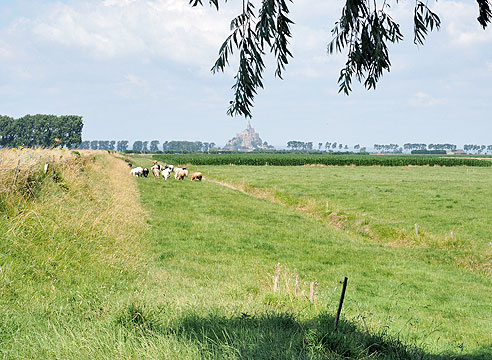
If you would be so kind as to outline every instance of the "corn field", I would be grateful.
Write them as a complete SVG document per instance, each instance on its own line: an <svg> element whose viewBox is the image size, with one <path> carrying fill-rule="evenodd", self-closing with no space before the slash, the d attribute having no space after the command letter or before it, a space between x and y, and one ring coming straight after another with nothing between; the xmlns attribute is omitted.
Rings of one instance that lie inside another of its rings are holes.
<svg viewBox="0 0 492 360"><path fill-rule="evenodd" d="M180 155L176 154L154 155L153 159L166 163L184 165L182 164L205 165L243 165L262 166L266 165L279 166L298 166L314 164L338 166L410 166L469 166L488 167L492 166L492 161L476 159L452 157L397 155L379 155L375 156L367 155L331 155L309 154L272 154L250 153L239 154L184 154Z"/></svg>

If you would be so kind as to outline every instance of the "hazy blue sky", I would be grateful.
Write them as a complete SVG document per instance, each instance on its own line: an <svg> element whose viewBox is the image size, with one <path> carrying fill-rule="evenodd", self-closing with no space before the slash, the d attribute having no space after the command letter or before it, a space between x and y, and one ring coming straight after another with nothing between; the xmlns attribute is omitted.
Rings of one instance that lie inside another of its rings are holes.
<svg viewBox="0 0 492 360"><path fill-rule="evenodd" d="M230 118L226 114L235 72L234 65L226 74L212 75L210 71L220 45L229 32L229 22L241 9L241 1L231 0L218 12L208 7L191 9L187 0L10 0L0 2L0 114L18 117L29 113L76 114L84 116L84 139L173 140L197 140L213 142L222 145L246 126L243 118ZM443 22L442 30L430 34L424 47L416 47L412 40L412 1L402 1L392 8L393 17L403 25L405 41L391 48L392 71L383 77L376 91L366 91L357 82L350 97L338 94L338 73L345 60L343 55L328 56L325 48L331 37L330 31L340 14L342 1L294 0L291 17L294 21L292 47L294 57L287 69L283 81L273 77L274 66L271 57L266 71L265 88L258 94L251 124L269 144L284 146L288 140L321 142L334 141L350 144L398 143L411 142L438 143L443 142L492 144L492 26L483 31L477 21L478 11L475 1L455 1L441 0L433 6Z"/></svg>

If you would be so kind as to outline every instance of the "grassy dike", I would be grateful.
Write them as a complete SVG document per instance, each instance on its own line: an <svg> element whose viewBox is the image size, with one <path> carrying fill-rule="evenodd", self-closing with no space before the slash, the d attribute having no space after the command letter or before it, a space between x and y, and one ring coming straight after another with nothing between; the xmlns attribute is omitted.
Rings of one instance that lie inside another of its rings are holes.
<svg viewBox="0 0 492 360"><path fill-rule="evenodd" d="M136 283L145 276L146 263L141 241L147 228L135 183L128 175L128 168L123 161L102 152L34 151L4 151L0 152L1 168L5 168L0 181L0 357L5 359L82 358L111 358L118 353L118 339L123 335L116 322L131 304L132 299L140 290ZM48 174L43 175L44 162L50 162ZM17 175L8 168L18 168Z"/></svg>
<svg viewBox="0 0 492 360"><path fill-rule="evenodd" d="M9 359L385 359L490 359L492 298L491 283L476 274L458 269L454 264L441 263L429 249L404 249L369 243L283 205L260 199L207 181L195 182L130 177L124 161L105 153L62 154L57 151L55 167L46 177L39 174L45 158L37 158L38 168L23 168L10 191L14 178L2 177L0 263L0 358ZM333 321L343 276L350 277L342 322L337 333L332 332ZM282 264L280 291L272 292L272 277L277 261ZM311 280L318 283L314 304L306 298ZM299 275L301 293L297 298L294 293L295 275ZM138 159L137 164L148 165L148 160Z"/></svg>

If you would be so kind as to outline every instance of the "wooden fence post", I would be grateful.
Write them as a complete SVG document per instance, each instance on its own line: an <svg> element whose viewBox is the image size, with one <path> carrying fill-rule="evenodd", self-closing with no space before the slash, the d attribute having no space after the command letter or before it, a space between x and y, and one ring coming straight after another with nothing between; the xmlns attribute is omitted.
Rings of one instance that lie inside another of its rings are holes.
<svg viewBox="0 0 492 360"><path fill-rule="evenodd" d="M341 295L339 303L335 320L334 325L334 331L337 331L337 329L339 318L341 311L344 299L346 289L347 285L348 278L346 277L344 277L344 278Z"/></svg>

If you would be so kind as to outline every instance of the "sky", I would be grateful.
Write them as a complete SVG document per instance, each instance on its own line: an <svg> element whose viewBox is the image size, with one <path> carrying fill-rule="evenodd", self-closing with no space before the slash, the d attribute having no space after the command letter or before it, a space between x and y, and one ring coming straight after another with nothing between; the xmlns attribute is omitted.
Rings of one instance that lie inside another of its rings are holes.
<svg viewBox="0 0 492 360"><path fill-rule="evenodd" d="M192 8L186 0L0 0L0 114L18 117L28 114L82 115L84 120L83 140L181 140L213 142L220 146L246 127L247 121L242 117L231 118L226 113L236 70L234 59L225 73L213 75L210 70L216 59L220 46L229 33L230 20L241 12L242 2L233 0L221 4L220 12L208 6ZM284 148L289 140L368 145L414 142L422 143L492 144L492 25L484 31L476 20L479 12L475 1L442 0L429 3L442 20L441 31L430 33L423 47L413 44L412 1L393 2L391 14L402 26L404 41L390 47L391 71L384 74L375 91L368 91L355 81L350 97L338 93L337 75L345 62L344 54L328 55L326 49L331 37L331 31L342 10L342 1L310 0L295 0L290 4L293 36L290 44L293 55L281 81L274 76L275 60L269 53L263 88L256 97L251 124L269 144Z"/></svg>

